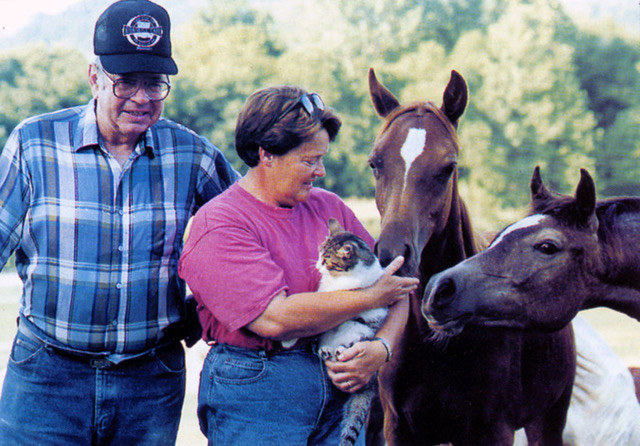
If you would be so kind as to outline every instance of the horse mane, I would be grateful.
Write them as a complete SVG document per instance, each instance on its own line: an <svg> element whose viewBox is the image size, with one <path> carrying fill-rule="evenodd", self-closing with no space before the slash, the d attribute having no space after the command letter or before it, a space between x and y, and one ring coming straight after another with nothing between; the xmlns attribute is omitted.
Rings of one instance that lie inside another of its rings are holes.
<svg viewBox="0 0 640 446"><path fill-rule="evenodd" d="M597 203L596 208L596 215L599 222L598 232L598 236L601 240L606 241L611 239L615 233L615 221L621 216L632 213L640 213L640 199L631 197L624 197L622 198L614 198L603 200Z"/></svg>
<svg viewBox="0 0 640 446"><path fill-rule="evenodd" d="M599 223L598 230L598 235L601 240L606 240L610 239L614 232L615 222L621 215L632 213L640 213L640 199L632 197L624 197L620 198L612 198L600 201L596 205L596 216ZM530 215L539 213L552 216L562 224L574 227L583 227L584 225L577 221L576 198L566 195L556 195L553 199L547 200L537 204L532 204L531 208Z"/></svg>
<svg viewBox="0 0 640 446"><path fill-rule="evenodd" d="M395 120L402 115L410 113L414 113L419 116L431 113L436 116L446 129L454 143L455 147L458 152L460 147L459 140L456 128L440 108L433 101L427 101L425 102L416 102L398 107L392 111L387 115L379 133L378 137L387 131L388 129Z"/></svg>

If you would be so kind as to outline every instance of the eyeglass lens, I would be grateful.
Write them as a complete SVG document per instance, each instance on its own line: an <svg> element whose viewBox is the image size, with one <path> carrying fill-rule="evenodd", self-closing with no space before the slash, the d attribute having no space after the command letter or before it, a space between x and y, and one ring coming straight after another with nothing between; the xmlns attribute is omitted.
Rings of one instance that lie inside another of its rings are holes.
<svg viewBox="0 0 640 446"><path fill-rule="evenodd" d="M121 78L114 82L114 92L117 97L124 98L129 98L134 96L143 85L147 96L150 100L159 100L163 99L168 95L169 89L169 85L163 81L159 81Z"/></svg>

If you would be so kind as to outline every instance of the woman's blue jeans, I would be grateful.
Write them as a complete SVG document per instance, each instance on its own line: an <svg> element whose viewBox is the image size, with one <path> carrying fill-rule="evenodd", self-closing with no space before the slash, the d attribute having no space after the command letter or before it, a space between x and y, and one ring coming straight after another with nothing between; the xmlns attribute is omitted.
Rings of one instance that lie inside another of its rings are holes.
<svg viewBox="0 0 640 446"><path fill-rule="evenodd" d="M205 360L200 383L198 415L202 432L207 436L210 445L239 446L253 445L260 446L276 445L281 446L321 445L338 446L344 404L349 395L338 390L327 377L323 362L311 349L296 349L272 354L267 352L214 344Z"/></svg>
<svg viewBox="0 0 640 446"><path fill-rule="evenodd" d="M185 370L184 351L179 341L159 349L149 356L105 367L90 365L87 360L71 357L18 333L11 354L0 400L0 445L66 446L113 445L175 446L185 389Z"/></svg>

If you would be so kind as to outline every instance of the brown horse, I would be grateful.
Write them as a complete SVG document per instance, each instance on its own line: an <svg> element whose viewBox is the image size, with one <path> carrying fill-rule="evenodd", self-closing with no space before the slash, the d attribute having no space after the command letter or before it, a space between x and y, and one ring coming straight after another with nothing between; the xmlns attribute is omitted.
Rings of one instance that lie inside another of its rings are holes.
<svg viewBox="0 0 640 446"><path fill-rule="evenodd" d="M552 193L542 184L539 168L535 168L531 181L532 201L532 215L508 227L500 233L488 249L480 254L433 278L426 295L431 296L424 309L434 323L457 330L465 323L554 330L565 325L574 318L579 310L599 306L606 306L640 320L640 198L620 198L605 200L597 203L594 183L588 172L583 169L574 197Z"/></svg>
<svg viewBox="0 0 640 446"><path fill-rule="evenodd" d="M553 335L500 328L469 327L461 334L441 342L421 315L421 293L412 297L410 315L400 343L391 362L380 372L380 395L385 414L384 427L385 438L390 445L431 445L450 442L456 445L513 445L515 430L524 426L530 444L562 445L562 434L575 371L575 355L572 330L568 327ZM464 78L454 71L445 90L441 108L428 101L402 106L392 93L381 84L370 69L369 84L374 107L384 121L369 159L376 179L376 203L381 215L381 232L376 248L381 262L386 265L399 254L405 257L402 274L419 276L423 288L432 275L477 253L481 247L474 235L466 209L457 189L459 144L455 127L467 104L467 87Z"/></svg>

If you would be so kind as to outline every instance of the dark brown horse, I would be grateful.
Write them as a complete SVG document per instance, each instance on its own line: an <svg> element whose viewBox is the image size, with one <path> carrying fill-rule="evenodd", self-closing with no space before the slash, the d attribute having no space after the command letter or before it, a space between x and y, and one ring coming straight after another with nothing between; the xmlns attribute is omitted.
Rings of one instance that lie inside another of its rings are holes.
<svg viewBox="0 0 640 446"><path fill-rule="evenodd" d="M531 182L532 200L532 215L508 227L500 233L488 249L480 254L433 278L428 290L430 297L424 309L436 324L457 330L465 323L555 330L574 318L579 310L599 306L606 306L640 320L640 198L620 198L605 200L597 203L594 183L587 170L581 169L581 178L574 196L565 196L550 192L541 181L539 168L535 168Z"/></svg>
<svg viewBox="0 0 640 446"><path fill-rule="evenodd" d="M421 314L421 293L412 297L409 320L393 359L380 373L380 395L385 414L384 431L389 445L431 445L450 442L456 445L512 445L515 429L525 426L529 444L560 445L575 369L572 329L568 327L557 334L526 333L521 330L498 328L470 327L458 336L440 342ZM400 254L406 258L402 274L419 276L423 288L431 276L477 253L480 247L457 189L459 144L455 127L467 104L467 87L464 78L454 71L445 90L441 108L428 101L404 106L377 80L372 69L369 74L370 93L376 110L385 121L369 158L376 180L376 203L381 214L381 231L376 251L384 265Z"/></svg>

